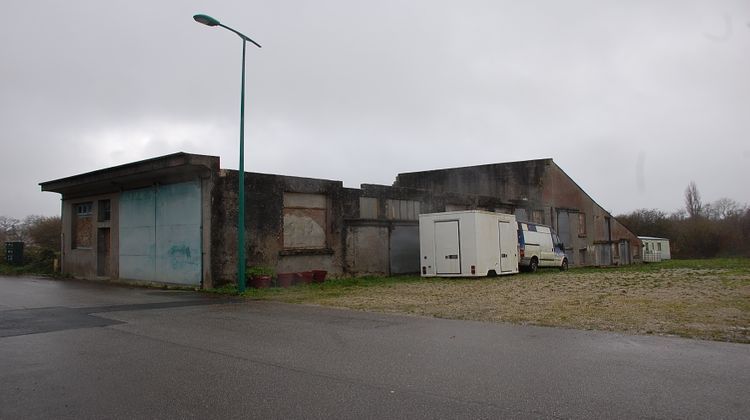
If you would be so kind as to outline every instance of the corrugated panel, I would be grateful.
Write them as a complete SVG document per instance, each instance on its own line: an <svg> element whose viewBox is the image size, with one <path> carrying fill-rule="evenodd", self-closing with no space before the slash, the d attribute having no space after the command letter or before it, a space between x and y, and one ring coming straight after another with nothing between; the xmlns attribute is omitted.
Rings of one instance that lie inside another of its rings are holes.
<svg viewBox="0 0 750 420"><path fill-rule="evenodd" d="M406 200L386 199L386 218L393 220L418 220L420 212L420 204L418 201Z"/></svg>

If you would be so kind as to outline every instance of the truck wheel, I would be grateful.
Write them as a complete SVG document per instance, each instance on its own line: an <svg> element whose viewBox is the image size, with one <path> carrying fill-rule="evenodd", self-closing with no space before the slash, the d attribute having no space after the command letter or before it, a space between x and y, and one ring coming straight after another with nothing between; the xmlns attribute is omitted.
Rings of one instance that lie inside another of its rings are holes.
<svg viewBox="0 0 750 420"><path fill-rule="evenodd" d="M529 265L529 272L535 273L538 269L538 260L536 257L532 257L532 258Z"/></svg>
<svg viewBox="0 0 750 420"><path fill-rule="evenodd" d="M565 257L565 260L564 258L560 267L560 270L563 271L567 271L569 267L568 262L568 261Z"/></svg>

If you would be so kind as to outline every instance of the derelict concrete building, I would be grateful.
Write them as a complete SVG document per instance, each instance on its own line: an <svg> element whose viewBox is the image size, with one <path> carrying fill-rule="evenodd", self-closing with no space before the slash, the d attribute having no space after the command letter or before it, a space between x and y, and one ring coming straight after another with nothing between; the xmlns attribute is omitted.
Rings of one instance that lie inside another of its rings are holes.
<svg viewBox="0 0 750 420"><path fill-rule="evenodd" d="M576 266L629 264L640 261L641 242L635 234L631 232L596 202L551 159L533 160L399 174L394 186L428 190L436 194L456 193L463 195L488 196L501 198L504 204L501 208L488 206L478 202L476 208L505 212L515 214L518 220L550 225L555 229L564 245L570 264ZM465 209L460 205L448 205L445 210Z"/></svg>
<svg viewBox="0 0 750 420"><path fill-rule="evenodd" d="M628 264L640 258L640 242L581 190L551 159L400 174L393 186L363 184L360 189L347 188L339 181L245 172L247 265L273 267L278 273L324 269L331 275L394 274L418 273L419 269L418 214L463 209L481 209L516 214L519 219L550 224L559 231L574 265ZM78 277L181 284L207 288L236 280L238 171L220 169L219 157L178 153L41 183L42 190L61 193L63 229L62 271Z"/></svg>

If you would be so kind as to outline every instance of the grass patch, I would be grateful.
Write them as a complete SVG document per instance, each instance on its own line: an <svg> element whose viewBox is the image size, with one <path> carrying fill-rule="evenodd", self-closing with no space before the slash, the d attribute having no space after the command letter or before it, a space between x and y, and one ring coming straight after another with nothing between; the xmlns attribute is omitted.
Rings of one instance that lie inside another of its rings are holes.
<svg viewBox="0 0 750 420"><path fill-rule="evenodd" d="M63 276L58 273L54 272L51 267L48 267L44 265L36 264L29 264L20 266L12 265L2 262L0 265L0 275L12 276L33 275L61 277Z"/></svg>
<svg viewBox="0 0 750 420"><path fill-rule="evenodd" d="M402 313L446 318L615 331L638 334L665 334L704 339L750 343L750 259L713 259L709 260L677 260L614 268L583 268L560 272L556 270L543 270L537 273L489 278L458 279L424 278L416 276L351 278L330 280L320 284L301 285L286 289L249 289L243 294L249 298L286 302L314 304L362 310Z"/></svg>

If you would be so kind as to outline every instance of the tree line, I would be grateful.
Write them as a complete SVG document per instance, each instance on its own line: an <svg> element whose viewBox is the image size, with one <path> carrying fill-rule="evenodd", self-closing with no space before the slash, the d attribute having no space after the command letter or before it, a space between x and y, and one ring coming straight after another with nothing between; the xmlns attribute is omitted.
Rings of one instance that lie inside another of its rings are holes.
<svg viewBox="0 0 750 420"><path fill-rule="evenodd" d="M25 265L37 271L48 272L52 270L54 259L58 257L61 249L61 220L59 216L49 216L31 215L21 220L10 217L0 216L0 246L3 246L3 263L5 259L4 248L6 242L19 241L24 242L24 257Z"/></svg>
<svg viewBox="0 0 750 420"><path fill-rule="evenodd" d="M728 198L722 198L710 203L704 203L695 182L690 182L685 191L685 208L669 213L656 209L639 209L627 214L616 216L617 220L639 236L649 236L669 238L673 258L703 258L739 256L750 257L750 207Z"/></svg>

